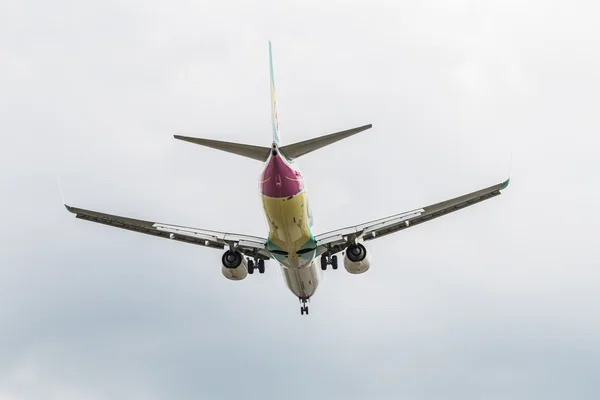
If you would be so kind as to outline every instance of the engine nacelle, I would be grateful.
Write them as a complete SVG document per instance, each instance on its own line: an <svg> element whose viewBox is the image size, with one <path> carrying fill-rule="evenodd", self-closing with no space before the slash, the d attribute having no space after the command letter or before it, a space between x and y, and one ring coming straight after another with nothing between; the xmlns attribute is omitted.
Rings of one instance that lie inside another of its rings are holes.
<svg viewBox="0 0 600 400"><path fill-rule="evenodd" d="M352 274L360 274L365 272L369 269L370 265L370 255L368 251L364 245L359 243L357 244L352 244L346 249L344 261L344 266L347 271Z"/></svg>
<svg viewBox="0 0 600 400"><path fill-rule="evenodd" d="M223 254L222 259L222 273L227 279L237 281L245 279L248 273L247 270L247 262L245 257L241 253L234 251L228 250Z"/></svg>

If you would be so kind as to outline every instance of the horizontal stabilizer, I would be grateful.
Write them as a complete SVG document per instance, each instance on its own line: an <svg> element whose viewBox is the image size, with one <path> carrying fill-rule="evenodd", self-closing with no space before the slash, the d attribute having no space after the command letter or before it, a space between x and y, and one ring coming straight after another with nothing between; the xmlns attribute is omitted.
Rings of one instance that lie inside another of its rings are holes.
<svg viewBox="0 0 600 400"><path fill-rule="evenodd" d="M269 156L270 148L268 147L264 147L244 144L229 142L207 139L198 138L176 135L174 135L175 138L181 140L219 150L265 162Z"/></svg>
<svg viewBox="0 0 600 400"><path fill-rule="evenodd" d="M281 147L281 150L286 157L290 159L294 159L311 152L351 136L373 127L371 123L363 126L335 133L322 136L304 141Z"/></svg>

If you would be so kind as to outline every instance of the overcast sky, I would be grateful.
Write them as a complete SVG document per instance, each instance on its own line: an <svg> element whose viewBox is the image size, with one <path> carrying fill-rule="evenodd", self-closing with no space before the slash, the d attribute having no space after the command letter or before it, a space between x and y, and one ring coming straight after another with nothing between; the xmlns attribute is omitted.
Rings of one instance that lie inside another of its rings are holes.
<svg viewBox="0 0 600 400"><path fill-rule="evenodd" d="M0 400L79 399L416 399L597 399L600 394L600 279L598 241L599 205L600 7L593 1L379 1L365 2L284 1L223 2L181 1L57 1L0 0L0 180L2 224L0 254ZM318 233L430 204L503 181L507 177L512 153L511 186L499 197L411 229L369 243L373 267L364 275L353 276L342 270L328 271L306 317L300 315L298 301L285 286L273 261L265 273L234 283L220 275L220 252L80 221L63 208L55 176L60 175L67 202L75 206L144 219L265 236L267 231L257 191L261 163L174 140L174 133L269 146L271 140L267 40L272 39L282 139L284 144L369 123L374 128L298 160L307 182Z"/></svg>

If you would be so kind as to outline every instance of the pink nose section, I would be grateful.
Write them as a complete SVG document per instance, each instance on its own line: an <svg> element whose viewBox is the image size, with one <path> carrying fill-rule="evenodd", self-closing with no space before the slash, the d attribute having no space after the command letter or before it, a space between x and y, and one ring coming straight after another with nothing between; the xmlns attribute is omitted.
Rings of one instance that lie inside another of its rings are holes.
<svg viewBox="0 0 600 400"><path fill-rule="evenodd" d="M277 174L275 179L275 183L277 188L281 188L282 184L281 175Z"/></svg>

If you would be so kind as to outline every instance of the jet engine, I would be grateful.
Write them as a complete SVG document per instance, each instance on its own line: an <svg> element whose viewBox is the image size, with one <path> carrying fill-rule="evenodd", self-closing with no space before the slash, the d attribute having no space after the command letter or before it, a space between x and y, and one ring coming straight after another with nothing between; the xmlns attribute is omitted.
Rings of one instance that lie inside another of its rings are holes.
<svg viewBox="0 0 600 400"><path fill-rule="evenodd" d="M345 254L344 262L344 266L347 271L352 274L360 274L365 272L369 269L370 265L370 254L363 244L357 243L359 244L353 244L347 247Z"/></svg>
<svg viewBox="0 0 600 400"><path fill-rule="evenodd" d="M245 279L248 273L247 270L247 262L245 257L240 253L236 251L227 250L222 257L222 273L227 279L236 281Z"/></svg>

